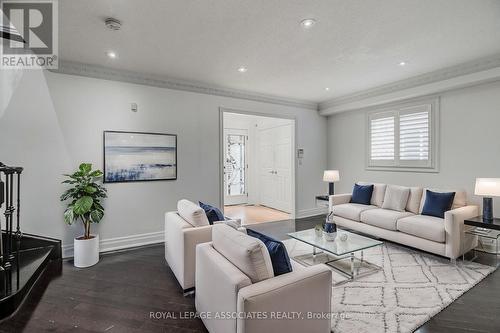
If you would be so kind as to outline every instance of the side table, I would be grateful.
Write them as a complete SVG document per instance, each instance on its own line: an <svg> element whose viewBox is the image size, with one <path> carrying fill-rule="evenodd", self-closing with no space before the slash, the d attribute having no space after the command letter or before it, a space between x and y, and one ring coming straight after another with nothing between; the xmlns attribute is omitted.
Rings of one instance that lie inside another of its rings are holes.
<svg viewBox="0 0 500 333"><path fill-rule="evenodd" d="M483 241L479 240L479 247L474 250L496 255L496 263L498 267L499 261L499 249L500 227L500 218L495 218L492 220L484 220L482 216L478 216L473 218L464 220L464 224L471 227L465 231L465 233L478 236L489 240L493 243L493 251L490 246L490 248L486 248Z"/></svg>
<svg viewBox="0 0 500 333"><path fill-rule="evenodd" d="M329 213L328 212L329 204L329 196L327 195L319 195L315 197L316 203L316 207L321 208L322 212L325 214Z"/></svg>

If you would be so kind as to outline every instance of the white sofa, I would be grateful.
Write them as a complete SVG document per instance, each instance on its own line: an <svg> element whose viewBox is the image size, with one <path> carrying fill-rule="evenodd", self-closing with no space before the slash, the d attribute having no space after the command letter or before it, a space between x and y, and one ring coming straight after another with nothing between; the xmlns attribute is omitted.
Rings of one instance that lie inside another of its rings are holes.
<svg viewBox="0 0 500 333"><path fill-rule="evenodd" d="M292 261L293 271L276 277L274 275L270 257L266 247L261 241L222 224L212 226L212 242L198 245L196 249L196 293L195 300L196 308L209 332L216 333L261 333L265 332L310 333L330 333L331 294L332 272L325 264L308 267L300 267ZM301 312L306 318L279 318L284 315L290 315ZM328 316L322 319L308 319L307 313Z"/></svg>
<svg viewBox="0 0 500 333"><path fill-rule="evenodd" d="M425 201L426 188L410 187L410 192L404 211L397 211L382 208L385 197L387 185L375 183L370 205L350 203L351 194L341 194L329 196L329 211L333 213L333 220L338 226L419 249L449 258L453 261L460 256L477 246L477 237L469 235L464 233L464 219L475 217L479 212L478 206L472 205L467 205L465 191L448 191L428 189L437 192L456 192L452 209L446 212L444 218L440 218L421 214ZM372 184L359 182L362 185Z"/></svg>
<svg viewBox="0 0 500 333"><path fill-rule="evenodd" d="M177 211L167 212L165 216L165 259L185 293L193 289L195 285L195 260L196 254L195 249L197 244L203 243L211 241L212 236L211 232L212 228L203 209L194 203L184 199L178 202ZM240 221L232 220L235 223L239 225Z"/></svg>

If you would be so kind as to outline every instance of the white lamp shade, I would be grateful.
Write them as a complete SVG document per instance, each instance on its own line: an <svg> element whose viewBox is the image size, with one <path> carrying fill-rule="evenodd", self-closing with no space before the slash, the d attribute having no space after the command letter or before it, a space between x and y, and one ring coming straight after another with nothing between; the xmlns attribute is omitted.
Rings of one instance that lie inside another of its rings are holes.
<svg viewBox="0 0 500 333"><path fill-rule="evenodd" d="M325 170L324 173L323 177L323 181L328 182L336 182L340 180L339 173L339 171L337 170Z"/></svg>
<svg viewBox="0 0 500 333"><path fill-rule="evenodd" d="M492 196L500 196L500 178L477 178L476 180L475 191L475 195L491 197Z"/></svg>

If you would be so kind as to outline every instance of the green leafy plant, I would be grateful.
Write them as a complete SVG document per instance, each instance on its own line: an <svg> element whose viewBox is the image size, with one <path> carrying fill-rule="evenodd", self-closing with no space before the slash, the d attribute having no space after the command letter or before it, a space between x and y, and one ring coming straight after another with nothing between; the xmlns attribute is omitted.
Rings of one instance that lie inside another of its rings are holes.
<svg viewBox="0 0 500 333"><path fill-rule="evenodd" d="M84 234L83 239L90 239L90 227L91 223L99 223L102 219L104 215L104 209L101 204L101 200L107 197L107 190L102 186L101 182L103 174L100 170L92 170L92 164L86 163L82 163L77 171L72 174L64 174L69 178L61 183L72 185L60 197L61 202L71 200L67 208L64 213L64 220L69 226L80 219L84 227Z"/></svg>

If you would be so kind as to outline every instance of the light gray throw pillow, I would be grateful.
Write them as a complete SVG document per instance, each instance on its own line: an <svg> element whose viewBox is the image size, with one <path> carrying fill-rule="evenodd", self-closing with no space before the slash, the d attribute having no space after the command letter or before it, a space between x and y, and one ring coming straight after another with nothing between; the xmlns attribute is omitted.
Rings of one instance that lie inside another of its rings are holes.
<svg viewBox="0 0 500 333"><path fill-rule="evenodd" d="M410 192L410 188L401 186L392 185L388 185L385 193L384 200L382 206L383 209L388 209L402 212L405 210Z"/></svg>

